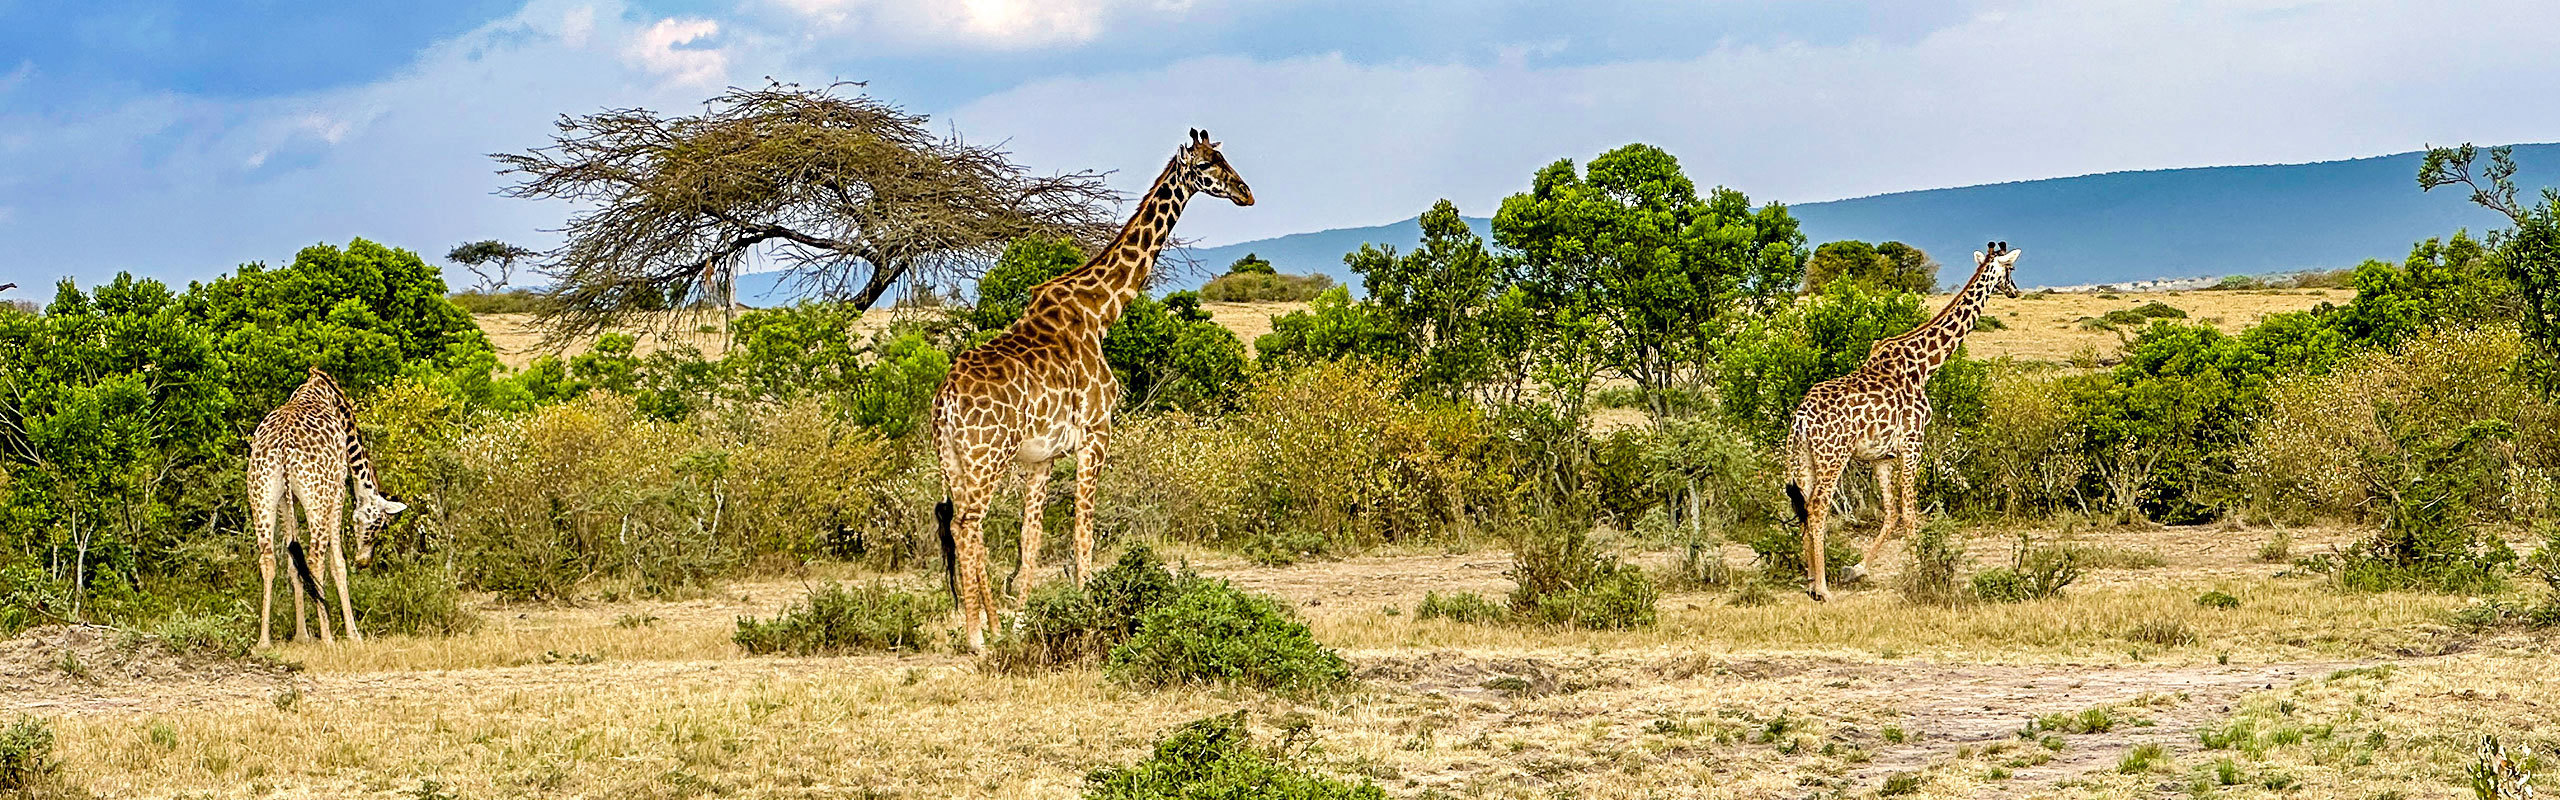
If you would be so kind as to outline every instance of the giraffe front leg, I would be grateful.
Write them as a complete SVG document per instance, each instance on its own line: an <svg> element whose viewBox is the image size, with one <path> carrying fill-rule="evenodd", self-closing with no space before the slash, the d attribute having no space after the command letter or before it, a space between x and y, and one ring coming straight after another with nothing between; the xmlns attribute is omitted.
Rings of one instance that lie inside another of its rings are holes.
<svg viewBox="0 0 2560 800"><path fill-rule="evenodd" d="M1032 583L1036 582L1043 544L1047 486L1054 461L1025 465L1026 474L1020 540L1020 553L1017 564L1005 583L1007 593L1012 595L1017 607L1026 602Z"/></svg>
<svg viewBox="0 0 2560 800"><path fill-rule="evenodd" d="M328 558L333 572L337 595L344 625L343 629L349 642L362 642L362 637L352 610L351 587L345 555L339 542L332 536L328 546ZM324 608L321 616L326 617Z"/></svg>
<svg viewBox="0 0 2560 800"><path fill-rule="evenodd" d="M262 592L259 621L259 649L272 647L272 597L277 568L275 541L273 534L274 516L273 502L257 503L253 496L253 525L257 542Z"/></svg>
<svg viewBox="0 0 2560 800"><path fill-rule="evenodd" d="M1088 430L1076 461L1076 492L1074 514L1073 580L1081 587L1092 573L1092 563L1096 540L1093 515L1100 471L1111 429L1107 421Z"/></svg>

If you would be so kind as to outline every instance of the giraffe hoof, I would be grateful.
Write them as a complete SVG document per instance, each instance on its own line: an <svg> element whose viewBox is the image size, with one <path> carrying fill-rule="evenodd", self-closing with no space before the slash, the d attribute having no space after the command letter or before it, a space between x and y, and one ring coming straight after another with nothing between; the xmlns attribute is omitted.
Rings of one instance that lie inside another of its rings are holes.
<svg viewBox="0 0 2560 800"><path fill-rule="evenodd" d="M1828 602L1830 593L1827 590L1821 589L1809 589L1808 594L1815 602Z"/></svg>

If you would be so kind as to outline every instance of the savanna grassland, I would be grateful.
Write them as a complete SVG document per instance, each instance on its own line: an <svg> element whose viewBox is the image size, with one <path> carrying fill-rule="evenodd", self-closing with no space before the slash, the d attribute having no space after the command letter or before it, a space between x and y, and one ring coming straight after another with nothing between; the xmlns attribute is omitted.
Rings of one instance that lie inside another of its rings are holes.
<svg viewBox="0 0 2560 800"><path fill-rule="evenodd" d="M2487 741L2523 772L2552 772L2560 576L2560 193L2512 214L2515 228L2419 240L2402 259L2176 293L1987 293L1988 312L1924 385L1932 416L1914 481L1926 525L1858 563L1880 522L1873 478L1850 469L1824 558L1843 595L1809 600L1803 539L1781 489L1789 417L1814 383L1855 370L1875 342L1927 322L1977 265L1897 243L1809 242L1783 206L1693 184L1661 149L1636 144L1541 170L1479 236L1445 200L1423 215L1420 246L1346 254L1363 292L1242 259L1200 292L1139 293L1101 342L1123 397L1095 490L1100 569L1080 585L1063 577L1075 482L1060 462L1044 496L1000 495L985 523L997 577L1015 567L1025 513L1050 534L985 654L957 649L931 509L944 495L924 411L955 358L1014 324L1041 283L1085 263L1076 236L1014 238L961 295L681 311L702 287L572 286L556 296L457 292L417 253L360 239L180 288L127 275L0 318L0 797L901 797L905 798L2472 797ZM382 488L407 504L350 577L363 641L256 643L260 596L241 486L249 433L316 366L344 385ZM542 345L529 313L610 325Z"/></svg>

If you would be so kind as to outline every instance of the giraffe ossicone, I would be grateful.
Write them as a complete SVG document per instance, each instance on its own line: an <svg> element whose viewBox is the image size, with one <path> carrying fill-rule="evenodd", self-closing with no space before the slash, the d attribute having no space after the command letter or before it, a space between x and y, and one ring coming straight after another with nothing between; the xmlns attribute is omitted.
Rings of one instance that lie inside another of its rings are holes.
<svg viewBox="0 0 2560 800"><path fill-rule="evenodd" d="M1813 385L1794 413L1782 455L1786 468L1785 490L1802 529L1809 594L1818 601L1830 598L1826 561L1825 527L1832 498L1845 469L1854 461L1873 466L1883 520L1874 541L1866 548L1864 562L1871 562L1896 531L1917 531L1916 475L1931 408L1924 388L1931 375L1951 357L1974 327L1992 291L2014 298L2020 294L2011 277L2022 251L2009 249L2006 242L1991 242L1973 256L1977 268L1963 289L1934 317L1908 333L1875 342L1865 362L1849 374ZM1863 562L1844 571L1844 579L1857 580L1866 574Z"/></svg>
<svg viewBox="0 0 2560 800"><path fill-rule="evenodd" d="M315 366L287 402L263 418L253 434L246 476L252 522L257 538L262 579L259 647L270 646L274 580L277 572L276 529L281 522L287 535L293 570L287 581L299 580L301 592L292 592L296 638L307 638L303 601L306 594L319 603L317 619L323 641L334 641L329 626L327 602L307 561L319 558L334 582L347 638L361 641L352 608L345 555L340 548L340 513L349 499L348 486L353 483L352 531L357 565L372 559L371 537L408 506L382 493L368 455L357 435L352 404L334 380ZM308 519L311 545L307 550L293 530L296 504Z"/></svg>
<svg viewBox="0 0 2560 800"><path fill-rule="evenodd" d="M969 650L981 650L996 612L981 524L999 486L1017 468L1025 474L1021 554L1009 586L1017 602L1026 598L1036 574L1051 463L1071 454L1076 464L1074 539L1071 574L1079 584L1090 576L1094 538L1092 512L1098 474L1120 390L1101 349L1105 331L1146 286L1151 269L1190 197L1201 192L1250 207L1254 196L1205 131L1195 128L1139 202L1131 217L1111 243L1079 267L1033 287L1019 319L998 336L957 356L932 401L931 423L947 496L935 509L949 588L955 599Z"/></svg>

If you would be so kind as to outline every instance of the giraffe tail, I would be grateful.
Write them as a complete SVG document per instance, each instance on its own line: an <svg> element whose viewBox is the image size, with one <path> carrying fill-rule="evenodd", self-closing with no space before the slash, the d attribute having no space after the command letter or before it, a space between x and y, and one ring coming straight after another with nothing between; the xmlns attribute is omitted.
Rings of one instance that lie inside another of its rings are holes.
<svg viewBox="0 0 2560 800"><path fill-rule="evenodd" d="M954 513L954 504L947 498L936 505L935 514L937 521L939 541L946 578L946 589L957 605L959 598L959 594L956 579L956 551L952 528Z"/></svg>
<svg viewBox="0 0 2560 800"><path fill-rule="evenodd" d="M1800 526L1808 520L1808 511L1806 498L1800 485L1793 481L1789 481L1785 487L1794 515Z"/></svg>
<svg viewBox="0 0 2560 800"><path fill-rule="evenodd" d="M299 578L299 582L308 596L315 601L326 602L320 590L316 579L307 562L304 548L299 540L287 543L287 550L294 572Z"/></svg>

